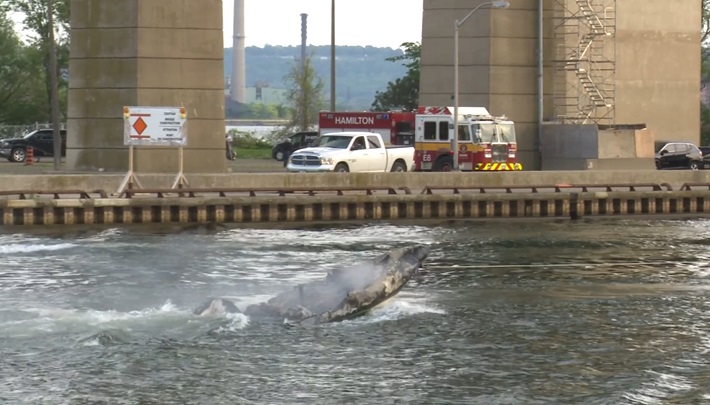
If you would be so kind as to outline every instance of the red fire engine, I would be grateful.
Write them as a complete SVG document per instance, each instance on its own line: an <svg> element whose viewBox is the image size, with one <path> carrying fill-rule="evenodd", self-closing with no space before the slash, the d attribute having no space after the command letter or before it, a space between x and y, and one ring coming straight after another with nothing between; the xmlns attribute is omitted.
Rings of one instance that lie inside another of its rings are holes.
<svg viewBox="0 0 710 405"><path fill-rule="evenodd" d="M458 133L459 159L459 170L469 171L522 170L522 166L517 160L517 145L514 122L504 117L494 117L483 107L459 107ZM417 171L451 171L454 166L453 150L454 120L453 107L419 107L416 117L415 140L415 163Z"/></svg>
<svg viewBox="0 0 710 405"><path fill-rule="evenodd" d="M331 132L360 131L379 133L386 143L396 145L413 145L414 131L414 122L416 114L412 112L321 112L319 118L319 135Z"/></svg>

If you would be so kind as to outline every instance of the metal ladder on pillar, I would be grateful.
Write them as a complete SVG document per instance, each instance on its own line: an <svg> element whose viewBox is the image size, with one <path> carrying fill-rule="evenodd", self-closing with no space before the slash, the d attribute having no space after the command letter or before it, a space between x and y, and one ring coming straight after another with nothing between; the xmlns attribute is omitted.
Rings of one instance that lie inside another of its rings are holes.
<svg viewBox="0 0 710 405"><path fill-rule="evenodd" d="M591 69L593 69L593 58L590 52L595 41L599 38L607 35L607 31L605 26L592 6L590 0L576 0L579 10L579 14L582 20L588 28L588 32L581 36L580 41L577 48L570 57L568 66L574 69L577 78L582 89L589 99L589 104L585 106L580 106L580 118L586 122L593 114L597 107L607 107L608 104L602 91L592 75Z"/></svg>

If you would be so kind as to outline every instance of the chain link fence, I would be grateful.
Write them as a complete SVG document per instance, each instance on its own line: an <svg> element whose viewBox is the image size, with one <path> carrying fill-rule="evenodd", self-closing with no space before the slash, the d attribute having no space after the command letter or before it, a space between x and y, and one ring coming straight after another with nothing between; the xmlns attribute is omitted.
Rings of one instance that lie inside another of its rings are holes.
<svg viewBox="0 0 710 405"><path fill-rule="evenodd" d="M51 129L51 123L34 123L36 124L22 125L0 125L0 139L17 138L21 137L30 132L41 129ZM63 123L60 128L65 130L65 126Z"/></svg>

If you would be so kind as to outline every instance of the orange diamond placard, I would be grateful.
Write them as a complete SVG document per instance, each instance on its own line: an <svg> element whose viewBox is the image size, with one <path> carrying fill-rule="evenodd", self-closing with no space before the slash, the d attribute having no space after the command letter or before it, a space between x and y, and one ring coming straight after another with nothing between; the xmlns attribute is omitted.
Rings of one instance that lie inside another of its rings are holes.
<svg viewBox="0 0 710 405"><path fill-rule="evenodd" d="M147 125L144 120L140 117L135 121L133 125L133 129L135 129L138 135L142 135L145 130L147 129Z"/></svg>
<svg viewBox="0 0 710 405"><path fill-rule="evenodd" d="M128 106L123 108L124 126L124 144L132 146L137 145L166 146L178 146L182 147L187 145L187 110L183 107L154 107Z"/></svg>

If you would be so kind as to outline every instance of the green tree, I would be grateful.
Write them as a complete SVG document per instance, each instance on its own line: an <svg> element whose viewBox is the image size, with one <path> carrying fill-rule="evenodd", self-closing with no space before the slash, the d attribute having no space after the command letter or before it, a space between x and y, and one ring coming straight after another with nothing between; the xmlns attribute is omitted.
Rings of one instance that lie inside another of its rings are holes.
<svg viewBox="0 0 710 405"><path fill-rule="evenodd" d="M421 56L421 44L418 42L405 42L400 46L405 49L403 54L395 57L386 58L386 60L391 62L404 61L403 65L407 68L407 72L405 76L387 84L387 89L383 92L378 91L372 104L371 109L375 111L400 110L414 110L418 107L419 99L420 66Z"/></svg>
<svg viewBox="0 0 710 405"><path fill-rule="evenodd" d="M710 0L702 0L701 35L701 88L707 86L710 81L710 50L706 42L710 34ZM710 111L706 105L701 101L701 144L706 145L710 145Z"/></svg>
<svg viewBox="0 0 710 405"><path fill-rule="evenodd" d="M324 93L323 95L324 84L321 78L317 76L311 62L311 57L307 57L304 62L298 61L294 62L290 72L284 77L284 81L288 87L285 96L290 115L289 122L280 132L285 133L297 131L305 131L312 127L318 123L319 112L323 109L324 103Z"/></svg>
<svg viewBox="0 0 710 405"><path fill-rule="evenodd" d="M710 0L702 0L701 34L701 44L705 44L707 39L710 34Z"/></svg>
<svg viewBox="0 0 710 405"><path fill-rule="evenodd" d="M44 121L47 117L46 100L43 96L42 83L38 78L42 74L41 67L34 63L36 55L33 49L24 45L13 28L13 24L8 15L9 9L0 5L0 123L11 124L25 124L37 121Z"/></svg>
<svg viewBox="0 0 710 405"><path fill-rule="evenodd" d="M45 107L48 111L50 107L51 87L50 70L48 17L46 0L4 0L9 9L24 16L22 22L26 29L30 47L38 51L37 56L41 56L40 64L43 68L42 76L45 86L47 103ZM59 81L60 104L62 108L62 113L66 118L66 98L68 83L62 79L62 71L68 70L69 52L69 33L70 29L69 8L69 0L53 0L54 12L53 18L55 23L55 39L57 43L57 66Z"/></svg>

